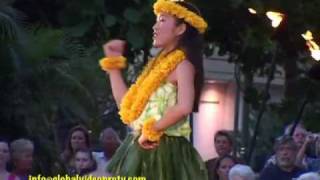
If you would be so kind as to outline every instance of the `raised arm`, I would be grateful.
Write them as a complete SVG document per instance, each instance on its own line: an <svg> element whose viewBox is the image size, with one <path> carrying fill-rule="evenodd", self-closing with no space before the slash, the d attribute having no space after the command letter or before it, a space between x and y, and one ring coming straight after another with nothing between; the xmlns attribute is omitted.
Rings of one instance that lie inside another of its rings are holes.
<svg viewBox="0 0 320 180"><path fill-rule="evenodd" d="M306 156L306 151L308 144L309 144L315 139L310 135L309 134L306 138L306 139L303 144L298 151L296 158L295 165L296 165L302 168L306 168L308 167L304 167L303 162L303 160Z"/></svg>
<svg viewBox="0 0 320 180"><path fill-rule="evenodd" d="M128 89L126 84L121 73L121 70L115 69L113 70L108 70L107 74L109 74L110 81L112 90L112 93L118 107L120 106L121 101L127 90ZM125 46L125 42L121 40L112 40L103 45L104 54L107 56L105 57L113 57L122 56L124 52Z"/></svg>

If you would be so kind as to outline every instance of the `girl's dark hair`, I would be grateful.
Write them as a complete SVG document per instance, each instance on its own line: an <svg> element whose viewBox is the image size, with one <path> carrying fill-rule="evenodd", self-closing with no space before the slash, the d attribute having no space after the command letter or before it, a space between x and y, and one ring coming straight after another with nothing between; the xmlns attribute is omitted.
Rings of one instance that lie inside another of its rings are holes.
<svg viewBox="0 0 320 180"><path fill-rule="evenodd" d="M214 179L220 180L219 179L219 177L218 172L217 172L221 163L224 159L231 159L236 165L237 163L237 161L233 156L229 155L224 155L226 156L219 157L216 161L214 165L214 170L213 175L214 173Z"/></svg>
<svg viewBox="0 0 320 180"><path fill-rule="evenodd" d="M177 24L185 23L187 27L185 32L180 39L178 43L178 48L179 48L185 52L186 54L187 59L192 63L195 69L195 77L194 81L195 89L195 99L193 109L194 112L197 112L202 88L204 79L203 64L203 38L202 34L199 33L197 29L193 27L182 19L178 19ZM191 11L200 16L200 11L193 5L189 3L182 1L176 3L186 8L190 11Z"/></svg>
<svg viewBox="0 0 320 180"><path fill-rule="evenodd" d="M89 134L87 128L81 125L76 125L78 126L74 126L71 130L70 128L67 139L65 148L62 154L62 157L61 157L64 162L67 163L71 160L75 152L74 151L72 148L71 143L72 134L77 131L79 131L83 133L85 138L85 141L87 148L90 148L90 141Z"/></svg>

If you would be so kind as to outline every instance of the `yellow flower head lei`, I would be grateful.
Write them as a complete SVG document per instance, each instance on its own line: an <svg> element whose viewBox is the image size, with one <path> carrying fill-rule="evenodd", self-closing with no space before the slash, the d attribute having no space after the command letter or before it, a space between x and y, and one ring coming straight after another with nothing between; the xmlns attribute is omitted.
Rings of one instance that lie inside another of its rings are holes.
<svg viewBox="0 0 320 180"><path fill-rule="evenodd" d="M154 5L154 12L157 16L160 13L168 13L173 15L181 19L182 19L193 27L197 29L201 34L204 33L208 26L205 20L200 16L184 7L172 0L158 0Z"/></svg>
<svg viewBox="0 0 320 180"><path fill-rule="evenodd" d="M157 90L170 74L178 65L181 62L186 59L184 52L180 50L175 50L166 55L161 55L154 59L149 62L146 67L138 78L136 82L131 86L123 98L120 105L120 113L121 119L125 124L129 124L136 120L140 116L144 109L149 99L153 93Z"/></svg>

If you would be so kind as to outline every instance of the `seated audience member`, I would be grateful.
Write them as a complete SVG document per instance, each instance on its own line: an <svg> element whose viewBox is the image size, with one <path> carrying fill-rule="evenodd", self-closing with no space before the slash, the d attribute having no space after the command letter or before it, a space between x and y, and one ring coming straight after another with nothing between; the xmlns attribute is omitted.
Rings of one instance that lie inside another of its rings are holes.
<svg viewBox="0 0 320 180"><path fill-rule="evenodd" d="M298 125L295 130L292 137L298 146L299 151L298 152L298 156L296 161L296 165L309 171L319 171L320 165L320 163L318 159L308 156L306 152L307 152L307 148L314 140L315 139L311 136L313 135L307 131L302 124L298 124ZM292 129L294 125L290 125L286 130L285 134L286 133L288 135Z"/></svg>
<svg viewBox="0 0 320 180"><path fill-rule="evenodd" d="M313 172L309 172L309 173L302 174L297 180L320 180L320 175L317 173Z"/></svg>
<svg viewBox="0 0 320 180"><path fill-rule="evenodd" d="M233 157L229 155L224 155L226 156L219 157L216 162L215 166L213 170L213 179L216 180L228 180L228 178L229 170L237 163L234 157Z"/></svg>
<svg viewBox="0 0 320 180"><path fill-rule="evenodd" d="M229 180L255 180L255 174L251 168L252 167L250 167L246 165L237 164L230 169L229 174Z"/></svg>
<svg viewBox="0 0 320 180"><path fill-rule="evenodd" d="M60 157L63 163L67 170L68 174L72 174L75 172L73 172L75 168L74 162L75 152L80 149L89 149L90 147L90 140L88 130L83 126L79 125L70 129L68 136L66 140L66 144L65 148Z"/></svg>
<svg viewBox="0 0 320 180"><path fill-rule="evenodd" d="M214 180L214 172L215 164L216 164L219 157L224 157L222 156L230 155L232 151L233 145L233 140L232 136L229 131L223 130L221 130L217 132L214 137L214 146L217 153L218 157L216 157L207 161L206 160L206 165L208 172L209 180Z"/></svg>
<svg viewBox="0 0 320 180"><path fill-rule="evenodd" d="M8 172L6 168L7 168L7 164L10 159L10 153L9 146L7 141L1 138L0 139L0 180L18 180L18 178L12 175Z"/></svg>
<svg viewBox="0 0 320 180"><path fill-rule="evenodd" d="M13 170L11 174L12 177L17 177L21 180L28 180L28 176L30 175L32 168L34 147L33 142L27 139L17 139L10 144L11 153L11 157L13 164Z"/></svg>
<svg viewBox="0 0 320 180"><path fill-rule="evenodd" d="M88 175L93 172L97 169L97 165L94 159L91 151L87 149L80 149L75 152L74 162L75 164L75 174L82 176Z"/></svg>
<svg viewBox="0 0 320 180"><path fill-rule="evenodd" d="M299 153L300 157L299 155L300 158L297 159L296 164L298 166L305 169L314 169L311 164L311 161L313 161L313 158L308 157L305 153L306 143L306 138L308 134L307 130L306 130L302 124L298 124L296 127L292 137L298 148L299 152L303 152L304 153ZM291 124L287 126L285 130L284 135L287 136L289 135L293 127L293 124ZM265 167L269 165L271 162L271 164L275 164L276 162L274 154L270 159L266 162Z"/></svg>
<svg viewBox="0 0 320 180"><path fill-rule="evenodd" d="M111 128L107 128L103 130L100 136L100 142L102 146L102 152L94 152L93 154L98 166L97 172L98 171L104 172L106 171L106 167L109 161L120 145L121 143L121 141L117 133Z"/></svg>
<svg viewBox="0 0 320 180"><path fill-rule="evenodd" d="M296 157L298 151L298 147L292 137L288 136L284 136L277 140L274 148L275 150L275 158L276 162L275 164L271 163L266 167L263 169L260 175L260 179L263 180L274 180L278 179L285 180L292 180L292 178L296 178L303 173L304 173L304 170L300 168L295 165Z"/></svg>
<svg viewBox="0 0 320 180"><path fill-rule="evenodd" d="M296 160L296 165L300 167L304 168L309 171L313 172L317 172L320 171L320 160L319 158L315 158L307 157L306 153L308 145L315 142L315 140L311 133L306 138L306 139L303 144L301 148L299 149Z"/></svg>

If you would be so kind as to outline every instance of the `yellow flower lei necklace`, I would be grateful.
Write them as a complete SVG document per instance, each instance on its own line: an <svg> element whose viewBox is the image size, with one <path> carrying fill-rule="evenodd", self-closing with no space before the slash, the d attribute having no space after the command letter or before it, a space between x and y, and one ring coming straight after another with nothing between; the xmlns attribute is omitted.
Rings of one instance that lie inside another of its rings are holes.
<svg viewBox="0 0 320 180"><path fill-rule="evenodd" d="M136 120L140 116L153 92L157 90L170 74L178 65L181 62L186 59L184 52L180 50L175 50L167 55L160 55L156 58L150 61L149 62L135 83L131 85L131 86L123 98L120 107L120 111L119 113L124 124L129 124Z"/></svg>

